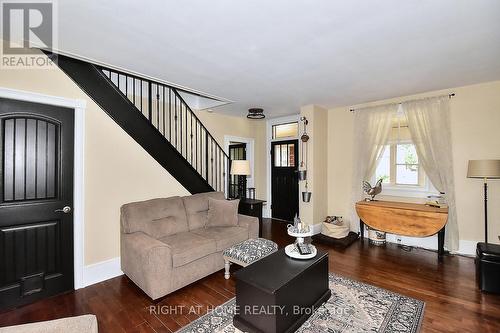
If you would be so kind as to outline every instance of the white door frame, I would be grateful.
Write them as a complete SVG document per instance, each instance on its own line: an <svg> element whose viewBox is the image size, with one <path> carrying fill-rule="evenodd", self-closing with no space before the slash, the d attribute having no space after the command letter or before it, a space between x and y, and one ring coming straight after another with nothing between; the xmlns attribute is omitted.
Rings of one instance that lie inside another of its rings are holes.
<svg viewBox="0 0 500 333"><path fill-rule="evenodd" d="M287 116L269 119L266 122L266 162L266 167L267 179L266 184L267 200L267 204L264 209L263 214L264 217L271 218L272 216L272 209L271 211L272 204L271 171L271 143L275 141L281 141L297 139L300 135L300 114L296 114L298 115ZM272 126L293 122L299 122L299 132L297 137L293 137L281 139L273 140L272 137ZM300 150L299 155L300 157Z"/></svg>
<svg viewBox="0 0 500 333"><path fill-rule="evenodd" d="M254 138L248 138L228 135L224 135L224 150L229 157L229 148L230 142L240 142L246 144L246 157L250 164L251 176L247 178L247 188L254 187L255 182L254 163L255 158L254 153ZM226 189L226 193L229 193L229 185L227 181L227 175L224 179L224 188ZM230 171L228 169L228 174Z"/></svg>
<svg viewBox="0 0 500 333"><path fill-rule="evenodd" d="M84 268L84 168L84 143L85 117L86 101L79 99L71 99L25 91L0 87L0 97L8 99L25 101L74 109L74 122L75 127L74 132L74 187L73 210L74 248L74 289L84 288L83 274Z"/></svg>

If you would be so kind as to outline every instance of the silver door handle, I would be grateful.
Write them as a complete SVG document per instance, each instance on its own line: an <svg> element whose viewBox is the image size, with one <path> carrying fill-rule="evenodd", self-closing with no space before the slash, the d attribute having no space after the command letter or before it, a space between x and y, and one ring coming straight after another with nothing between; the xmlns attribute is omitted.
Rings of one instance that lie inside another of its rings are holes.
<svg viewBox="0 0 500 333"><path fill-rule="evenodd" d="M61 212L66 214L70 212L71 212L71 208L72 207L66 206L61 209L56 209L55 212Z"/></svg>

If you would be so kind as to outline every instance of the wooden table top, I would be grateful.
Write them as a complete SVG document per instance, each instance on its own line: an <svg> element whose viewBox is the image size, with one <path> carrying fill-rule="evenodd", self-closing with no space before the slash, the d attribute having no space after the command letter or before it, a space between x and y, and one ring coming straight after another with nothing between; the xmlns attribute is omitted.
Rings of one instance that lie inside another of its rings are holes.
<svg viewBox="0 0 500 333"><path fill-rule="evenodd" d="M369 206L399 209L417 211L448 214L448 208L441 208L429 206L422 204L402 202L375 200L377 201L360 201L355 204L358 205L364 205Z"/></svg>
<svg viewBox="0 0 500 333"><path fill-rule="evenodd" d="M424 204L409 203L388 201L361 201L356 203L356 211L361 220L367 225L374 229L399 235L415 237L423 237L430 236L438 232L445 226L448 216L448 209L428 206Z"/></svg>

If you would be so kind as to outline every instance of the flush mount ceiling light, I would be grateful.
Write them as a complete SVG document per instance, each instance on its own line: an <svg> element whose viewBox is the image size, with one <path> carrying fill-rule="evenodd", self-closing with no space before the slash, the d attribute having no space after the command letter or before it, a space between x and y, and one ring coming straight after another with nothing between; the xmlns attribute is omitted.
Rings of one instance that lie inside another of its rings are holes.
<svg viewBox="0 0 500 333"><path fill-rule="evenodd" d="M265 115L263 114L264 110L261 108L250 108L248 111L247 118L252 119L261 119L265 118Z"/></svg>

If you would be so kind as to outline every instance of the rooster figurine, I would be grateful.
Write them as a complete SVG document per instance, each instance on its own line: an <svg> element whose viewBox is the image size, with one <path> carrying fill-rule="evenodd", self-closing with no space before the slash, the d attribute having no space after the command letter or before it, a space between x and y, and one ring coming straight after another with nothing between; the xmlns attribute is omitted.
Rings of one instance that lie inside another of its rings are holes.
<svg viewBox="0 0 500 333"><path fill-rule="evenodd" d="M370 183L366 181L363 181L363 189L365 193L371 196L371 199L368 200L373 201L375 196L382 192L382 184L383 178L379 179L374 187L372 187Z"/></svg>

